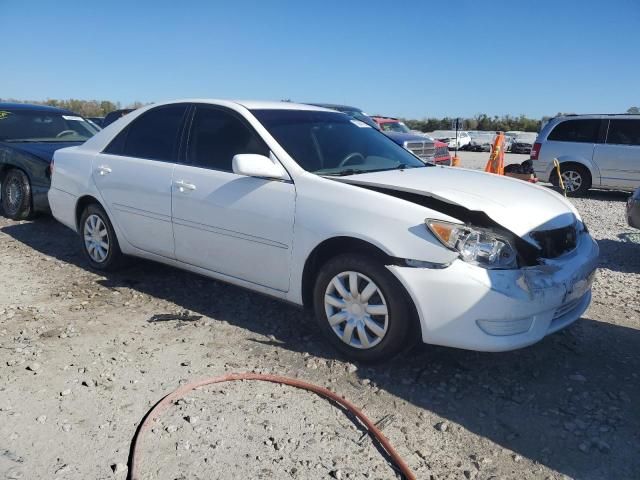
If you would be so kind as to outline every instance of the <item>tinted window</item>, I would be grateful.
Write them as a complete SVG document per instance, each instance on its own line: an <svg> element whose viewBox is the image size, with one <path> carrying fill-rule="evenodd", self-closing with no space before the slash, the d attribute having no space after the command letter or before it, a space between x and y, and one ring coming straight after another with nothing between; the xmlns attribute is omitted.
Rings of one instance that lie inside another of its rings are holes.
<svg viewBox="0 0 640 480"><path fill-rule="evenodd" d="M120 154L125 156L163 161L173 161L177 160L180 128L187 108L184 104L157 107L144 113L127 126L111 143L104 152Z"/></svg>
<svg viewBox="0 0 640 480"><path fill-rule="evenodd" d="M102 123L103 128L109 125L117 120L123 116L134 110L132 109L121 109L123 110L119 110L113 111L107 114L103 120Z"/></svg>
<svg viewBox="0 0 640 480"><path fill-rule="evenodd" d="M353 119L343 114L330 112L297 110L281 110L256 110L252 112L278 142L299 165L307 171L329 175L343 175L400 168L425 167L423 162L383 134L364 123Z"/></svg>
<svg viewBox="0 0 640 480"><path fill-rule="evenodd" d="M611 144L634 145L640 145L640 120L631 120L619 119L610 121L607 143Z"/></svg>
<svg viewBox="0 0 640 480"><path fill-rule="evenodd" d="M197 107L194 116L189 136L189 142L187 159L189 164L205 168L232 172L232 159L237 154L257 154L269 156L269 149L253 130L234 114L219 109L208 107Z"/></svg>
<svg viewBox="0 0 640 480"><path fill-rule="evenodd" d="M22 142L26 141L33 142L82 142L93 136L99 130L83 118L72 113L61 113L53 111L20 109L10 110L0 109L0 140L8 142Z"/></svg>
<svg viewBox="0 0 640 480"><path fill-rule="evenodd" d="M547 139L549 140L573 142L594 143L598 142L598 137L600 125L600 119L586 119L584 120L567 120L558 124L549 135Z"/></svg>

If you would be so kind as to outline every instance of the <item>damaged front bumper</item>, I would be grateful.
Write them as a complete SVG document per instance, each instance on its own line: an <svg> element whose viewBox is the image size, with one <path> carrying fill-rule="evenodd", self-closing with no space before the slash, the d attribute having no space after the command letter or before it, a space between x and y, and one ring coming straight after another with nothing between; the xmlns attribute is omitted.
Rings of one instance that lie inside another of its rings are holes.
<svg viewBox="0 0 640 480"><path fill-rule="evenodd" d="M506 351L530 345L577 320L588 307L591 299L591 286L597 264L599 250L597 244L587 232L581 232L574 250L557 258L545 260L543 264L514 270L488 270L457 260L445 269L413 268L394 265L388 267L407 289L415 304L420 318L423 342L427 343L481 351Z"/></svg>

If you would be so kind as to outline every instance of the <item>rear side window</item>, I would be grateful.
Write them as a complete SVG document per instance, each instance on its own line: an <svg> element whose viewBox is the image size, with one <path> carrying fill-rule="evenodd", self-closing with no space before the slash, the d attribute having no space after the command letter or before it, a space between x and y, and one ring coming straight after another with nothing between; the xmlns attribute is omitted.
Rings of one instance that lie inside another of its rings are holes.
<svg viewBox="0 0 640 480"><path fill-rule="evenodd" d="M615 119L610 121L607 142L608 144L631 145L640 145L640 120Z"/></svg>
<svg viewBox="0 0 640 480"><path fill-rule="evenodd" d="M560 123L554 128L547 138L546 140L572 142L596 143L598 140L600 125L600 119L585 119L583 120L567 120Z"/></svg>
<svg viewBox="0 0 640 480"><path fill-rule="evenodd" d="M198 106L195 111L189 135L189 141L187 157L187 162L193 166L231 172L232 168L232 159L237 154L257 154L269 156L269 149L257 133L234 114L217 108Z"/></svg>
<svg viewBox="0 0 640 480"><path fill-rule="evenodd" d="M121 132L116 136L105 150L105 153L111 153L131 157L170 162L176 161L178 156L179 136L183 119L187 109L187 104L181 104L157 107L143 114L132 122Z"/></svg>

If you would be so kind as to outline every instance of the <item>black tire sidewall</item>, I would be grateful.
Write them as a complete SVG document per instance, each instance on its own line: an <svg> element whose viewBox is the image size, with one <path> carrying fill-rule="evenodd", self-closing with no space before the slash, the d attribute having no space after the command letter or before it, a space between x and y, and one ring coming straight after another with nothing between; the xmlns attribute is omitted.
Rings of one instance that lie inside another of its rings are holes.
<svg viewBox="0 0 640 480"><path fill-rule="evenodd" d="M357 254L345 254L333 258L320 268L314 288L314 311L316 320L322 332L336 349L351 360L367 363L374 363L391 358L410 346L407 340L412 320L411 311L408 307L409 296L403 286L381 262L373 258ZM324 299L326 288L335 275L347 271L356 271L373 280L380 289L385 298L389 312L389 321L388 330L382 341L373 348L364 350L352 347L346 344L339 339L329 324L324 307Z"/></svg>
<svg viewBox="0 0 640 480"><path fill-rule="evenodd" d="M6 174L4 179L2 182L2 189L1 193L2 201L2 209L5 216L13 220L24 220L30 218L32 215L32 198L31 185L28 177L22 170L16 169L12 169ZM7 208L10 207L7 191L8 185L17 180L18 183L22 191L22 200L19 206L15 209Z"/></svg>
<svg viewBox="0 0 640 480"><path fill-rule="evenodd" d="M81 216L79 227L79 232L82 252L92 268L98 270L104 271L113 270L119 267L123 256L120 250L117 238L115 232L108 216L102 207L96 204L91 204L85 208ZM94 261L87 250L84 239L84 228L86 220L91 215L97 215L106 226L109 243L109 251L106 258L103 262L98 262Z"/></svg>

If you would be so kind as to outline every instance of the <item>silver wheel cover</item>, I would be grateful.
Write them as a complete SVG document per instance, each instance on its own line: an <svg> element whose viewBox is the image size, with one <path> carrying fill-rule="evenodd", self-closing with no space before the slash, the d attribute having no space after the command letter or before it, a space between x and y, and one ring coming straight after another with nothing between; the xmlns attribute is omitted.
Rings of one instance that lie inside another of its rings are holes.
<svg viewBox="0 0 640 480"><path fill-rule="evenodd" d="M360 349L371 349L380 343L387 333L389 322L388 306L381 290L370 278L358 272L347 271L337 274L329 283L325 292L324 303L327 320L335 334L346 344L352 347Z"/></svg>
<svg viewBox="0 0 640 480"><path fill-rule="evenodd" d="M102 219L97 214L91 214L86 218L83 229L84 241L85 248L91 259L97 263L101 263L105 261L109 253L110 246L107 228Z"/></svg>

